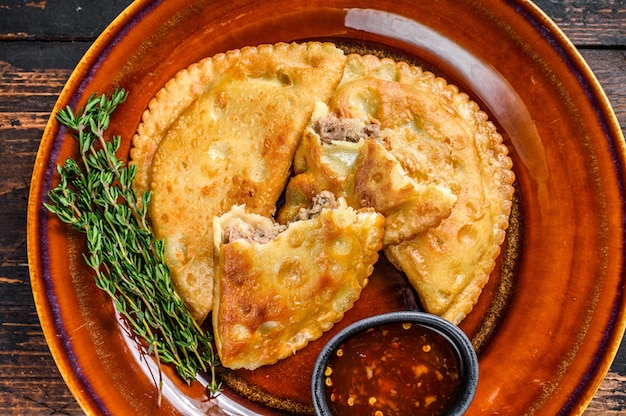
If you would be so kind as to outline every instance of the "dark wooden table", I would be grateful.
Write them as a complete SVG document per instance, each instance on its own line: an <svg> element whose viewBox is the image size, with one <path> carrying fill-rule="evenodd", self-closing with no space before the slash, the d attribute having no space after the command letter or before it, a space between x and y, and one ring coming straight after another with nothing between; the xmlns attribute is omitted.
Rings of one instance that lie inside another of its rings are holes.
<svg viewBox="0 0 626 416"><path fill-rule="evenodd" d="M75 0L71 1L23 0L0 0L0 415L49 415L82 414L81 410L64 383L49 352L41 330L32 297L28 271L26 241L26 213L31 172L42 133L58 95L76 63L101 31L129 4L130 0ZM558 24L579 49L599 79L615 109L622 129L626 128L626 0L537 0L537 4ZM626 341L622 346L599 390L584 415L609 415L626 414Z"/></svg>

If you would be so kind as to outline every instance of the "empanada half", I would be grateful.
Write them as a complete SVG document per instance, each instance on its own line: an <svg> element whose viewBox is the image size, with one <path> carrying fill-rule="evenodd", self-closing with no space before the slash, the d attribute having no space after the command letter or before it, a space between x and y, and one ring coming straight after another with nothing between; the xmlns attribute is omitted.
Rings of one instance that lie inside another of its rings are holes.
<svg viewBox="0 0 626 416"><path fill-rule="evenodd" d="M370 209L354 210L341 199L336 202L332 194L326 193L331 197L308 213L311 218L299 220L282 227L269 218L248 212L243 206L235 206L213 222L216 260L214 308L212 313L214 338L222 366L233 369L243 368L252 369L286 358L319 337L341 319L359 297L362 289L367 284L382 245L384 217Z"/></svg>
<svg viewBox="0 0 626 416"><path fill-rule="evenodd" d="M294 176L287 184L285 202L278 214L279 222L285 223L293 219L299 209L309 204L314 196L322 190L328 190L346 199L349 205L355 208L372 207L385 217L385 245L396 244L437 225L449 215L457 199L445 182L435 183L416 176L410 177L386 145L385 131L380 129L380 125L370 120L339 118L322 103L318 103L311 121L307 127L296 153L294 163Z"/></svg>

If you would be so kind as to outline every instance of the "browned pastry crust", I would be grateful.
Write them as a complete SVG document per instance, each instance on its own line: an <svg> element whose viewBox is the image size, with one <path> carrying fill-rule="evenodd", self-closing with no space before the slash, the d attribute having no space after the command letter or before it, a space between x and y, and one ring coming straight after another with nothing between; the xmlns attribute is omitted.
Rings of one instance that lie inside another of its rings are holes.
<svg viewBox="0 0 626 416"><path fill-rule="evenodd" d="M214 221L215 251L216 255L215 290L213 316L214 337L222 365L234 369L240 368L253 369L288 357L332 327L356 301L372 272L382 245L384 218L371 209L353 210L341 198L336 207L323 207L310 218L293 222L283 231L276 232L276 224L269 218L247 212L239 205ZM236 240L230 242L231 227L238 228Z"/></svg>

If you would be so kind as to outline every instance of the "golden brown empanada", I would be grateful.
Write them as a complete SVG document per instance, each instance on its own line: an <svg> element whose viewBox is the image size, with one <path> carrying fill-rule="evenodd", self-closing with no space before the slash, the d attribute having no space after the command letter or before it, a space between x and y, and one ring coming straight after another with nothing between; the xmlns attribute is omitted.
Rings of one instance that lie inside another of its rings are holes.
<svg viewBox="0 0 626 416"><path fill-rule="evenodd" d="M409 175L417 179L426 176L428 181L447 184L458 199L450 215L437 226L408 240L385 248L385 255L405 273L418 293L426 310L442 316L455 323L460 322L473 307L490 275L503 242L510 212L514 177L511 160L499 134L475 102L442 79L417 67L371 56L351 55L348 59L344 76L330 103L330 108L341 117L375 120L388 142L389 149Z"/></svg>
<svg viewBox="0 0 626 416"><path fill-rule="evenodd" d="M314 207L300 213L301 219L281 227L268 217L251 213L242 206L235 206L213 222L216 260L214 307L212 312L214 336L221 363L224 367L253 369L263 365L271 364L294 353L332 327L357 300L372 271L382 245L384 218L372 209L353 210L342 198L336 201L332 193L326 192L314 201Z"/></svg>
<svg viewBox="0 0 626 416"><path fill-rule="evenodd" d="M139 191L146 189L153 193L149 211L156 236L165 240L165 256L176 288L198 321L204 320L212 306L213 255L212 236L212 218L229 210L233 204L245 204L251 211L270 216L287 180L294 153L302 132L310 117L316 101L327 100L341 78L345 61L343 53L332 44L311 42L302 44L283 44L248 47L209 58L182 71L159 92L144 115L142 123L134 140L131 156L139 171L134 186Z"/></svg>
<svg viewBox="0 0 626 416"><path fill-rule="evenodd" d="M494 126L476 104L455 87L416 66L372 56L346 55L330 43L309 43L253 46L208 58L180 72L153 98L134 139L130 157L139 170L133 186L138 191L153 191L150 214L156 236L165 239L166 257L177 291L183 296L196 319L202 321L211 309L213 292L213 263L212 220L236 205L245 204L249 211L268 217L273 215L279 197L289 177L291 162L295 175L289 181L284 205L276 218L282 225L293 221L321 190L343 197L351 208L372 207L385 216L384 251L393 264L405 273L419 295L425 309L458 324L473 307L494 266L508 225L514 177L508 152Z"/></svg>

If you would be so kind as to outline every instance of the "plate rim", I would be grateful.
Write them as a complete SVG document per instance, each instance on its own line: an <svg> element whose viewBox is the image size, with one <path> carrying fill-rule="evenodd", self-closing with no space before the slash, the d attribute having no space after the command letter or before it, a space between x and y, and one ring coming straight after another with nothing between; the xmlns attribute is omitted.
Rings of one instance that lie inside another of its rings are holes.
<svg viewBox="0 0 626 416"><path fill-rule="evenodd" d="M48 346L65 382L81 407L86 411L103 411L107 405L92 396L77 371L65 345L56 335L55 305L46 295L45 281L40 273L43 269L42 249L40 245L41 227L45 222L41 217L46 215L41 206L45 181L45 177L50 176L51 161L56 159L55 155L44 150L53 149L52 142L60 128L53 117L68 102L73 108L83 93L80 88L85 78L80 73L89 74L92 69L99 66L112 42L134 21L158 6L162 1L139 0L132 3L113 20L88 49L70 75L55 104L45 128L35 161L28 201L27 224L27 248L30 279L37 311ZM626 163L626 149L624 135L608 97L594 73L579 51L560 28L546 13L533 3L521 0L508 0L517 9L545 25L544 37L550 37L568 59L568 63L582 78L580 82L591 88L586 97L594 103L607 136L612 138L613 157L616 166L621 166L620 176L623 182ZM598 371L587 382L585 392L579 392L583 400L572 406L581 411L588 405L608 371L622 340L626 326L626 303L622 294L621 305L615 305L615 325L606 341L606 353L598 364ZM626 230L622 229L622 244L626 239ZM621 271L623 277L625 260L622 256ZM620 195L625 195L623 186ZM622 212L624 209L624 200L622 200Z"/></svg>

